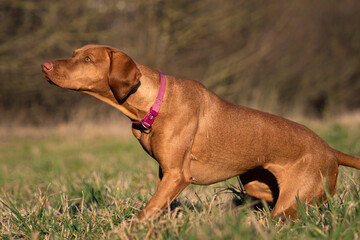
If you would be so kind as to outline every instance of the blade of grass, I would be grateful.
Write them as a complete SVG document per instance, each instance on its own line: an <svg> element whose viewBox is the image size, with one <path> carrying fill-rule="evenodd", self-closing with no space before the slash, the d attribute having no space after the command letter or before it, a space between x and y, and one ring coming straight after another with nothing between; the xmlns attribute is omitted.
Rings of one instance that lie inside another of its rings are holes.
<svg viewBox="0 0 360 240"><path fill-rule="evenodd" d="M21 214L11 202L8 198L10 205L9 207L5 202L4 203L1 199L0 202L15 215L17 220L15 223L20 223L22 224L17 224L18 227L22 229L23 229L23 225L25 227L25 231L28 235L31 231L31 230L27 223L26 224L26 219L21 216Z"/></svg>

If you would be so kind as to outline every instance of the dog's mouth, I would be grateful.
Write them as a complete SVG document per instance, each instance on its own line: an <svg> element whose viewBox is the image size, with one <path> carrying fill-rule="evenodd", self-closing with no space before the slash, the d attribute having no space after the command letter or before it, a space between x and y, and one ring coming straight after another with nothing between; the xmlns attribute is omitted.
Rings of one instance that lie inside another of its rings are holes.
<svg viewBox="0 0 360 240"><path fill-rule="evenodd" d="M55 86L62 88L64 88L75 91L86 91L87 89L76 88L64 87L56 83L52 80L50 78L46 73L44 73L44 77L47 81L49 83Z"/></svg>
<svg viewBox="0 0 360 240"><path fill-rule="evenodd" d="M47 81L49 83L53 85L58 86L56 83L51 80L47 74L43 71L44 73L44 77Z"/></svg>
<svg viewBox="0 0 360 240"><path fill-rule="evenodd" d="M46 78L49 83L53 85L58 86L58 85L48 78Z"/></svg>

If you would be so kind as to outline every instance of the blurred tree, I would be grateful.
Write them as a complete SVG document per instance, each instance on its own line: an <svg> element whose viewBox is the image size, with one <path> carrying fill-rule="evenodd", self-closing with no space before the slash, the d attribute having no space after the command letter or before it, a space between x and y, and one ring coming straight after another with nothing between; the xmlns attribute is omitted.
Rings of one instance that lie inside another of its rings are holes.
<svg viewBox="0 0 360 240"><path fill-rule="evenodd" d="M297 113L320 117L360 108L360 99L358 95L360 88L360 31L356 30L360 23L360 2L356 0L346 0L339 2L320 0L315 2L310 0L298 1L232 0L222 1L208 0L204 1L122 0L47 1L43 0L0 0L0 101L1 120L15 118L32 123L42 124L48 121L66 121L85 105L94 105L89 114L93 117L111 112L109 108L89 97L48 86L42 77L40 65L45 60L70 56L73 50L87 43L107 44L122 49L137 61L161 70L167 74L201 81L209 88L230 101L281 114L292 114Z"/></svg>

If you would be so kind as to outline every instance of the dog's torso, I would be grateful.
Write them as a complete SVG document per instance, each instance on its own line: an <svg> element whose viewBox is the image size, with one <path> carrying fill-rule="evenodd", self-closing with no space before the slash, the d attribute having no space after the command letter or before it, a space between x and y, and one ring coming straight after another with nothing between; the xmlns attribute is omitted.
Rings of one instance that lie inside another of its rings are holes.
<svg viewBox="0 0 360 240"><path fill-rule="evenodd" d="M280 174L289 167L294 166L297 161L301 162L302 167L311 165L316 168L317 162L306 156L319 152L323 155L325 151L328 155L327 159L331 158L336 161L330 147L324 141L305 126L277 116L227 102L208 90L201 84L195 81L179 79L167 76L168 84L163 105L153 127L153 131L149 133L133 129L134 134L146 151L156 159L157 147L160 151L178 144L179 138L183 138L190 156L189 162L184 163L184 171L194 184L212 184L241 174L247 171L261 166L275 174ZM193 137L187 140L187 134Z"/></svg>

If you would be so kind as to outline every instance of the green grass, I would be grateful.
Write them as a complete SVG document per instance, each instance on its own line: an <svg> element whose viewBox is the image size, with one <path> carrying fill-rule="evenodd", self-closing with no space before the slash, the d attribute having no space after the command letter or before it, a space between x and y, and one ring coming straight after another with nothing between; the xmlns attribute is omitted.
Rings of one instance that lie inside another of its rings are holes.
<svg viewBox="0 0 360 240"><path fill-rule="evenodd" d="M0 140L0 238L5 239L191 239L349 239L360 239L360 180L359 171L341 167L337 193L327 204L317 203L319 207L308 207L300 203L300 219L292 223L284 223L271 219L266 203L259 209L255 210L253 202L242 192L236 179L211 186L190 186L181 194L173 206L173 210L163 213L160 218L139 223L134 217L143 208L154 192L157 176L157 164L142 149L134 138L117 137L113 135L85 137L69 133L68 136L50 135L39 137L13 137ZM331 145L342 151L360 156L360 127L337 125L332 125L317 127L317 131Z"/></svg>

